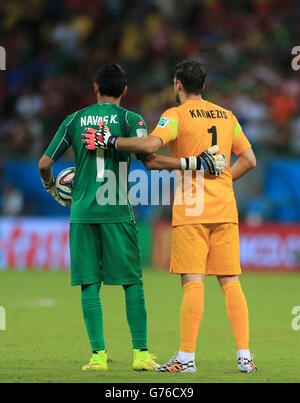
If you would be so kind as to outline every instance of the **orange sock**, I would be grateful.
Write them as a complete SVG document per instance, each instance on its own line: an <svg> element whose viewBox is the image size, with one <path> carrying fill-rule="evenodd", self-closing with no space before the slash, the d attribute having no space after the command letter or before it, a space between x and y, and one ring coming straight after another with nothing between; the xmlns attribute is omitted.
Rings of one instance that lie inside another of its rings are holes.
<svg viewBox="0 0 300 403"><path fill-rule="evenodd" d="M225 296L225 300L227 313L229 318L236 342L237 346L237 350L242 349L249 350L249 329L248 312L247 303L239 281L233 281L225 284L222 288L222 290Z"/></svg>
<svg viewBox="0 0 300 403"><path fill-rule="evenodd" d="M184 294L180 312L180 330L181 338L180 351L185 352L191 353L195 352L198 330L200 324L203 316L204 306L204 282L189 282L183 286Z"/></svg>

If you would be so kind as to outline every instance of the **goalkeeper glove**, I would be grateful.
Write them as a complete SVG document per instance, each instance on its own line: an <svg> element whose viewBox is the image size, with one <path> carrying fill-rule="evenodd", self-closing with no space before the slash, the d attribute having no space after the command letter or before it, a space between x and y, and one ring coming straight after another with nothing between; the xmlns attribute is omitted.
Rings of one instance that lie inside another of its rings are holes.
<svg viewBox="0 0 300 403"><path fill-rule="evenodd" d="M226 168L227 162L224 154L219 155L215 155L219 150L219 146L215 145L206 150L196 157L181 158L181 170L204 170L205 173L216 176L220 176L221 172Z"/></svg>
<svg viewBox="0 0 300 403"><path fill-rule="evenodd" d="M56 190L56 182L53 176L49 182L46 182L42 180L43 185L48 193L60 204L63 206L70 206L71 204L71 200L67 201L61 199Z"/></svg>
<svg viewBox="0 0 300 403"><path fill-rule="evenodd" d="M90 128L85 129L81 136L82 140L82 144L89 150L94 150L99 148L104 149L112 148L116 149L116 144L119 136L112 136L108 125L104 122L99 122L99 130L94 129Z"/></svg>

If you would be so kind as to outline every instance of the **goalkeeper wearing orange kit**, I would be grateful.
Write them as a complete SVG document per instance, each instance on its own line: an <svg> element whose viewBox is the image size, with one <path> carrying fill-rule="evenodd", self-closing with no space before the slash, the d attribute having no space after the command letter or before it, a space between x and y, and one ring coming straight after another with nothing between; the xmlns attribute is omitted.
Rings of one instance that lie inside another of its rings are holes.
<svg viewBox="0 0 300 403"><path fill-rule="evenodd" d="M167 363L154 369L161 372L196 372L195 353L198 330L203 316L204 302L204 283L206 275L216 275L225 297L226 308L235 338L237 347L238 371L243 372L255 372L256 368L249 350L249 331L247 303L239 281L240 273L238 216L232 183L245 174L257 164L250 144L232 112L205 100L201 96L205 80L205 73L201 64L195 60L185 60L177 65L174 80L174 87L176 98L180 106L169 109L163 113L157 126L148 138L121 138L111 135L108 127L104 125L96 135L99 147L113 147L119 150L137 153L144 153L143 161L148 169L179 169L184 170L195 169L197 158L192 156L197 155L212 146L218 144L221 153L225 155L229 166L218 176L209 176L204 169L204 200L202 210L197 214L187 214L189 206L184 197L182 203L174 203L171 259L170 272L180 274L184 293L180 314L180 327L181 341L179 352ZM160 148L168 143L171 154L174 159L174 166L170 166L170 160L164 164L164 157L153 154ZM196 196L197 182L194 174L192 181L192 193ZM238 156L237 162L230 167L231 151Z"/></svg>

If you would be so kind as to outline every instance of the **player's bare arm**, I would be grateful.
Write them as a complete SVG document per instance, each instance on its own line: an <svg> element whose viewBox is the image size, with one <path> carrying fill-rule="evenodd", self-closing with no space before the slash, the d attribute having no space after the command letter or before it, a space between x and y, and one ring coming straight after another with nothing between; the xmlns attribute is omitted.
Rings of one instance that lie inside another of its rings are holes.
<svg viewBox="0 0 300 403"><path fill-rule="evenodd" d="M43 155L39 161L39 166L38 164L40 176L43 182L46 183L51 181L52 179L52 165L54 162L55 161L51 158L45 155Z"/></svg>
<svg viewBox="0 0 300 403"><path fill-rule="evenodd" d="M82 144L89 150L94 150L98 148L104 149L111 148L128 152L133 152L139 154L153 155L163 144L162 140L157 136L151 136L144 138L125 138L112 135L107 124L101 121L100 130L89 128L85 129L82 135ZM161 157L156 156L147 157L147 169L166 169L171 170L175 169L188 170L202 170L211 175L215 176L219 176L226 167L227 162L224 154L216 155L220 148L216 145L196 156L193 156L186 158Z"/></svg>
<svg viewBox="0 0 300 403"><path fill-rule="evenodd" d="M118 140L117 147L119 150L136 153L145 154L151 154L157 152L163 145L162 141L159 137L153 136L150 135L149 137L141 138L119 138Z"/></svg>
<svg viewBox="0 0 300 403"><path fill-rule="evenodd" d="M168 157L170 156L156 155L155 152L163 145L162 141L158 136L151 136L144 138L119 138L117 144L117 149L130 152L139 152L145 156L141 155L141 159L145 166L149 170L172 170L176 169L183 170L199 170L204 169L205 171L206 164L211 164L210 169L207 169L208 173L217 176L226 168L227 163L224 155L215 155L219 150L218 146L213 147L196 157L180 158ZM141 151L135 151L137 150L143 150Z"/></svg>
<svg viewBox="0 0 300 403"><path fill-rule="evenodd" d="M238 160L231 166L230 170L232 174L232 180L235 181L243 176L252 169L255 168L256 164L256 158L252 148L250 148L238 155Z"/></svg>
<svg viewBox="0 0 300 403"><path fill-rule="evenodd" d="M181 163L180 159L162 155L158 155L154 153L150 154L142 154L138 157L143 163L145 167L149 170L181 170Z"/></svg>

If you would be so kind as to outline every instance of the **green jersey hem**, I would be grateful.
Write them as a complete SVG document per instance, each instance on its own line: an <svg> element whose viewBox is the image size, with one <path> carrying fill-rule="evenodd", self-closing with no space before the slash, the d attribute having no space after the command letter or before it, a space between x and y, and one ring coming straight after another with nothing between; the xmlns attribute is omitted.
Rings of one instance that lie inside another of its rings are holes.
<svg viewBox="0 0 300 403"><path fill-rule="evenodd" d="M122 219L115 218L111 219L102 219L104 218L98 219L93 218L89 219L83 218L82 219L72 218L70 220L70 224L108 224L129 222L136 223L136 221L134 218L126 217Z"/></svg>

